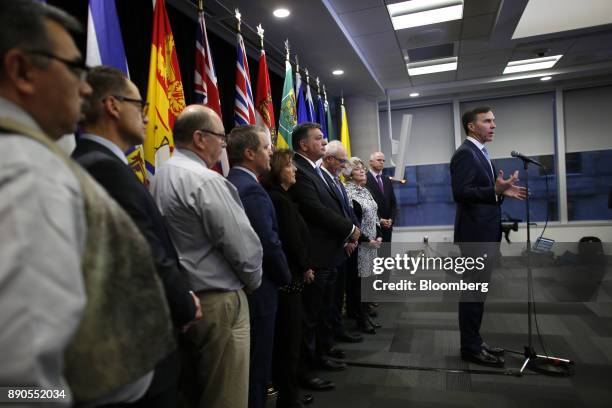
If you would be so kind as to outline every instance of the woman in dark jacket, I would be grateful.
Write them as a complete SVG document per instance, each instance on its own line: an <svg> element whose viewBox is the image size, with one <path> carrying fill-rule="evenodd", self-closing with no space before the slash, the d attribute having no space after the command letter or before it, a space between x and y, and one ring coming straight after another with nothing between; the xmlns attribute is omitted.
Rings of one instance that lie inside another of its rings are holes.
<svg viewBox="0 0 612 408"><path fill-rule="evenodd" d="M271 158L271 170L266 180L265 185L275 207L278 221L279 234L292 276L292 284L279 288L273 368L273 376L279 391L277 408L301 407L301 403L298 396L298 367L302 337L302 304L301 293L304 284L308 284L314 280L314 273L310 267L310 245L308 228L287 191L295 182L295 168L292 162L293 152L289 150L284 149L275 151Z"/></svg>

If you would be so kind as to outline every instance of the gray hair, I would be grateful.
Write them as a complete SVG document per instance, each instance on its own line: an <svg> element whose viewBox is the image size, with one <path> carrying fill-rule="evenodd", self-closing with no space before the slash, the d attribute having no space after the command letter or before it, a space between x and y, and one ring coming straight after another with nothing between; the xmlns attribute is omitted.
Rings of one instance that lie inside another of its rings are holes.
<svg viewBox="0 0 612 408"><path fill-rule="evenodd" d="M33 51L52 52L46 25L46 20L52 20L71 33L82 33L81 24L74 18L59 8L33 0L1 0L0 5L0 62L4 60L6 53L10 50L16 48ZM0 64L0 74L4 70L2 62Z"/></svg>
<svg viewBox="0 0 612 408"><path fill-rule="evenodd" d="M330 142L326 145L325 152L325 156L334 156L342 149L344 149L344 147L340 141L336 140Z"/></svg>
<svg viewBox="0 0 612 408"><path fill-rule="evenodd" d="M368 169L364 162L358 157L353 156L355 157L351 157L348 161L348 165L342 169L342 173L344 176L346 180L352 180L352 172L358 168L358 167L362 166L367 173Z"/></svg>
<svg viewBox="0 0 612 408"><path fill-rule="evenodd" d="M370 161L374 160L374 159L377 154L380 154L378 153L385 155L382 152L378 151L377 152L373 152L370 156L369 159Z"/></svg>

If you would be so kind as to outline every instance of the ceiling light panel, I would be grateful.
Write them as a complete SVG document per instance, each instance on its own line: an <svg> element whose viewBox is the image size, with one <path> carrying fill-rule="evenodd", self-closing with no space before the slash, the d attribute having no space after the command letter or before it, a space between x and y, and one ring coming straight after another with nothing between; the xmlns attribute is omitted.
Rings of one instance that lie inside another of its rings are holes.
<svg viewBox="0 0 612 408"><path fill-rule="evenodd" d="M399 30L407 28L422 26L460 19L463 17L463 0L413 0L387 5L388 11L391 17L392 23L395 30Z"/></svg>
<svg viewBox="0 0 612 408"><path fill-rule="evenodd" d="M608 24L612 24L612 2L609 0L590 0L586 1L566 0L530 0L527 4L513 34L512 39L516 39L560 32Z"/></svg>
<svg viewBox="0 0 612 408"><path fill-rule="evenodd" d="M514 61L510 61L507 65L502 74L509 74L513 73L531 71L552 68L558 61L563 55L557 55L555 56L545 57Z"/></svg>
<svg viewBox="0 0 612 408"><path fill-rule="evenodd" d="M413 76L429 74L457 70L458 57L452 57L451 58L447 58L409 63L407 65L408 72L410 76Z"/></svg>

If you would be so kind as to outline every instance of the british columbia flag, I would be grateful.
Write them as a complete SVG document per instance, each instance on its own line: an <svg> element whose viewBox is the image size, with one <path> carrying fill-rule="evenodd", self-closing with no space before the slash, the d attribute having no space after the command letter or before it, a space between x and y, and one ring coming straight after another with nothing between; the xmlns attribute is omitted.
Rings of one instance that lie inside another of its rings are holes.
<svg viewBox="0 0 612 408"><path fill-rule="evenodd" d="M256 124L255 111L251 83L248 64L247 57L242 36L238 32L237 39L237 54L236 77L236 90L234 114L234 121L236 125Z"/></svg>

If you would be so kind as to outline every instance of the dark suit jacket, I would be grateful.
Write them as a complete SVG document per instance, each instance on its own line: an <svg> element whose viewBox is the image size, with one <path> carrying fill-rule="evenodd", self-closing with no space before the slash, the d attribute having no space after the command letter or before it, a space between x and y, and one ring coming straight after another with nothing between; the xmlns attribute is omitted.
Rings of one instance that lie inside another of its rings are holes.
<svg viewBox="0 0 612 408"><path fill-rule="evenodd" d="M384 190L384 194L380 189L377 182L372 173L368 171L367 174L367 179L366 186L372 195L378 206L378 212L379 218L387 219L391 218L395 224L397 212L397 204L391 181L387 176L381 176Z"/></svg>
<svg viewBox="0 0 612 408"><path fill-rule="evenodd" d="M343 244L352 231L353 225L352 221L343 215L342 205L339 199L331 193L327 185L308 161L298 154L294 155L294 163L297 169L296 176L296 182L288 191L297 204L301 215L307 224L310 232L311 258L313 268L335 268L344 258Z"/></svg>
<svg viewBox="0 0 612 408"><path fill-rule="evenodd" d="M310 246L309 230L305 222L299 212L297 206L292 200L288 192L279 185L269 187L268 191L275 208L277 216L279 228L279 236L281 240L283 249L287 259L294 283L299 283L303 282L303 275L307 270L311 268L310 253L311 253Z"/></svg>
<svg viewBox="0 0 612 408"><path fill-rule="evenodd" d="M276 305L274 301L278 287L291 283L291 275L278 233L278 225L274 206L269 196L265 190L251 175L240 169L232 168L226 178L236 187L248 218L253 228L257 234L261 242L263 250L263 273L261 286L249 296L252 306L251 314L256 315L266 314Z"/></svg>
<svg viewBox="0 0 612 408"><path fill-rule="evenodd" d="M501 238L501 197L496 198L494 190L494 179L495 169L491 173L491 168L484 155L472 142L466 139L462 145L458 148L451 159L450 168L453 196L457 206L455 219L454 242L499 242Z"/></svg>
<svg viewBox="0 0 612 408"><path fill-rule="evenodd" d="M167 231L164 225L162 217L149 192L133 172L130 167L123 162L111 151L102 145L92 141L80 139L72 157L78 162L93 176L130 216L150 245L154 263L164 286L174 325L180 327L192 320L195 315L195 306L189 292L189 287L183 272L179 270L178 258Z"/></svg>
<svg viewBox="0 0 612 408"><path fill-rule="evenodd" d="M195 306L190 294L187 279L179 268L178 257L165 227L160 213L148 191L129 167L111 151L101 144L80 138L72 157L78 162L93 176L130 216L149 243L156 268L164 287L174 325L178 328L191 321L195 316ZM153 396L178 382L179 368L178 354L174 351L156 364L154 377L145 397Z"/></svg>

